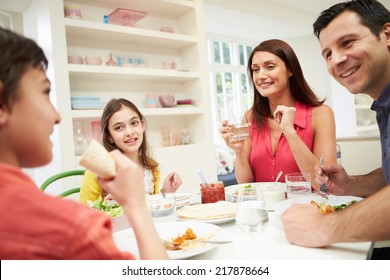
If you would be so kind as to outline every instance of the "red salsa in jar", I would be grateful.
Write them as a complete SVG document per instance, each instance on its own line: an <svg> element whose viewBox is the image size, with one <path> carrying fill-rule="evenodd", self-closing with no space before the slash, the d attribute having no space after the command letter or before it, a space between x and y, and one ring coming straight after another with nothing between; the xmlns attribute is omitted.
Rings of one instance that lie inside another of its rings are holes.
<svg viewBox="0 0 390 280"><path fill-rule="evenodd" d="M224 185L222 181L217 181L219 182L211 183L207 186L203 184L199 185L201 186L201 196L202 204L207 203L213 203L218 201L225 200L225 196Z"/></svg>

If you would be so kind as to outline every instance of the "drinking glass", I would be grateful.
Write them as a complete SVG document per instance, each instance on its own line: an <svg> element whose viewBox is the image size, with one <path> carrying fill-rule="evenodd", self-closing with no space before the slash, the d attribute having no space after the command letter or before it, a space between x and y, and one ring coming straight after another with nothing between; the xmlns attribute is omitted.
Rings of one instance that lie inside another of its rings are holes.
<svg viewBox="0 0 390 280"><path fill-rule="evenodd" d="M291 173L285 175L285 178L287 190L287 198L289 199L302 196L306 196L311 194L311 175L308 173Z"/></svg>
<svg viewBox="0 0 390 280"><path fill-rule="evenodd" d="M264 197L261 188L253 188L251 189L244 189L240 190L237 197L236 214L235 218L237 227L240 232L250 234L260 233L264 231L265 225L268 221L268 213L265 206Z"/></svg>
<svg viewBox="0 0 390 280"><path fill-rule="evenodd" d="M171 146L171 132L170 125L168 124L164 124L160 126L161 133L162 139L162 143L164 147L167 146Z"/></svg>
<svg viewBox="0 0 390 280"><path fill-rule="evenodd" d="M250 124L247 120L246 117L230 119L229 118L228 123L228 124L231 129L231 133L235 134L230 138L230 142L236 142L245 140L249 135Z"/></svg>
<svg viewBox="0 0 390 280"><path fill-rule="evenodd" d="M277 203L286 199L286 188L284 183L276 182L264 182L266 183L261 183L260 186L261 186L264 198L266 207L266 209L271 211L274 209L274 205Z"/></svg>

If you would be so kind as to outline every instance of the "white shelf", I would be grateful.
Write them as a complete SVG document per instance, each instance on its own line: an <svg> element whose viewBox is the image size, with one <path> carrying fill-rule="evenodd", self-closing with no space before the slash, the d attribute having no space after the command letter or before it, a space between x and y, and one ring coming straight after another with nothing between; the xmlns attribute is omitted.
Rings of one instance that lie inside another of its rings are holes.
<svg viewBox="0 0 390 280"><path fill-rule="evenodd" d="M355 104L355 109L358 110L367 110L367 109L371 110L371 104Z"/></svg>
<svg viewBox="0 0 390 280"><path fill-rule="evenodd" d="M63 3L79 6L82 12L83 19L59 18L51 29L56 38L52 41L57 53L53 63L59 71L56 87L60 94L58 109L63 118L59 133L63 139L61 150L62 169L72 169L78 166L79 157L74 156L73 135L73 125L75 120L82 122L89 138L94 137L90 122L101 118L102 109L71 110L71 96L93 96L105 101L121 97L131 100L147 119L147 132L149 144L152 148L152 152L161 169L161 181L170 172L175 171L180 174L186 186L199 188L199 180L195 172L199 168L203 168L206 177L213 181L217 179L215 164L211 117L211 96L209 92L206 45L203 27L203 0L71 0L69 1L53 1L56 8L53 18L63 14ZM103 17L118 7L146 11L149 15L131 27L103 23ZM168 93L174 93L176 99L191 99L196 106L165 108L143 108L148 93ZM161 125L168 125L173 130L187 129L193 144L164 147L161 139ZM149 67L129 67L109 66L105 64L111 54L113 59L118 55L141 57ZM67 55L78 55L84 58L89 55L98 55L102 57L103 65L67 64ZM174 61L180 70L170 70L162 69L165 61ZM162 26L173 26L177 33L160 32Z"/></svg>
<svg viewBox="0 0 390 280"><path fill-rule="evenodd" d="M65 18L65 23L67 36L75 38L78 38L101 41L103 37L105 41L109 41L121 43L134 44L146 44L158 47L168 47L178 49L186 48L192 46L197 43L197 39L195 36L191 36L174 33L169 33L133 27L120 26L116 25L92 22L83 20L78 20Z"/></svg>
<svg viewBox="0 0 390 280"><path fill-rule="evenodd" d="M109 80L110 82L114 80L131 80L144 81L148 80L161 81L174 81L185 82L201 78L199 72L189 71L169 70L152 68L130 67L105 66L103 65L90 65L68 64L68 70L70 78Z"/></svg>
<svg viewBox="0 0 390 280"><path fill-rule="evenodd" d="M191 107L189 108L158 108L154 109L148 108L142 108L140 109L141 113L145 116L160 116L191 115L199 115L203 113L203 109L195 107ZM102 114L102 110L90 110L86 109L84 110L72 110L72 118L100 118Z"/></svg>
<svg viewBox="0 0 390 280"><path fill-rule="evenodd" d="M361 126L357 126L356 128L357 132L361 132L368 131L378 130L378 125L376 124L370 124L372 125Z"/></svg>

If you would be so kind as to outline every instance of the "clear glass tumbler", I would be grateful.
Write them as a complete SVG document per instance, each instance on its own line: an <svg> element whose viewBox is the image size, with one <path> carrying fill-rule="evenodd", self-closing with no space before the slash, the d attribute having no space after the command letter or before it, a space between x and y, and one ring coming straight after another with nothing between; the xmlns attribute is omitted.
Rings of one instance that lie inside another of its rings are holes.
<svg viewBox="0 0 390 280"><path fill-rule="evenodd" d="M241 117L243 118L228 119L228 124L231 129L231 133L234 134L229 140L232 142L244 141L249 135L250 133L250 126L251 124L247 121L246 117Z"/></svg>
<svg viewBox="0 0 390 280"><path fill-rule="evenodd" d="M252 188L250 189L246 189L240 190L237 197L236 214L236 225L239 231L243 233L251 234L260 233L264 231L265 226L269 219L267 210L265 204L264 197L261 188Z"/></svg>

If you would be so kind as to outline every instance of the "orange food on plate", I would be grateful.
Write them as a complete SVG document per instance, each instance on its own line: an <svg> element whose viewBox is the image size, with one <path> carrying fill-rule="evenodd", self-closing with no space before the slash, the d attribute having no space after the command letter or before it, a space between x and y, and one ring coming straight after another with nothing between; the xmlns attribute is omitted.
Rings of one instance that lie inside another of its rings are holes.
<svg viewBox="0 0 390 280"><path fill-rule="evenodd" d="M182 235L180 235L173 239L172 244L176 245L174 246L179 246L183 244L186 240L193 240L197 238L196 234L195 234L191 228L188 228L184 234Z"/></svg>
<svg viewBox="0 0 390 280"><path fill-rule="evenodd" d="M326 205L324 204L320 205L315 201L312 200L310 203L318 207L320 211L321 214L326 214L330 213L335 212L334 208L330 205Z"/></svg>

